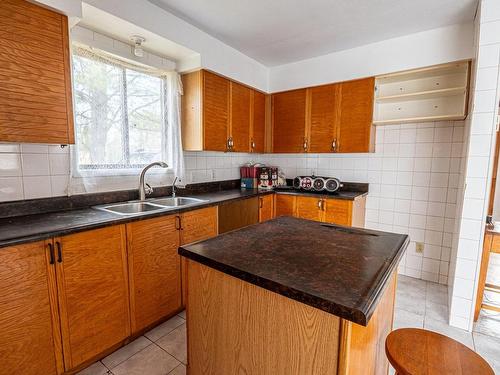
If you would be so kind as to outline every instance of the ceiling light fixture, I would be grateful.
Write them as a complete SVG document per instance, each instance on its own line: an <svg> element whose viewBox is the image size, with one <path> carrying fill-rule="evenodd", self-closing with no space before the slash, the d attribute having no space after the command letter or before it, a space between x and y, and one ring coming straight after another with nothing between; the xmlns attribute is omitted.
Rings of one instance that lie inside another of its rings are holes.
<svg viewBox="0 0 500 375"><path fill-rule="evenodd" d="M141 44L145 42L145 38L140 36L134 35L129 39L134 43L134 47L133 52L136 57L143 57L144 55L144 51Z"/></svg>

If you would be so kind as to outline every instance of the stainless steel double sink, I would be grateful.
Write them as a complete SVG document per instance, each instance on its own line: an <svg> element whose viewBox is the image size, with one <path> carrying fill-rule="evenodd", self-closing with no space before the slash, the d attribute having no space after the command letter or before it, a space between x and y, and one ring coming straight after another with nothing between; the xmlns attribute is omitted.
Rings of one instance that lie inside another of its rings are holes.
<svg viewBox="0 0 500 375"><path fill-rule="evenodd" d="M205 203L208 201L190 197L165 197L163 198L155 198L145 201L135 201L105 205L92 207L96 209L113 213L120 215L127 216L138 215L146 213L151 213L161 211L166 211L182 207L190 206Z"/></svg>

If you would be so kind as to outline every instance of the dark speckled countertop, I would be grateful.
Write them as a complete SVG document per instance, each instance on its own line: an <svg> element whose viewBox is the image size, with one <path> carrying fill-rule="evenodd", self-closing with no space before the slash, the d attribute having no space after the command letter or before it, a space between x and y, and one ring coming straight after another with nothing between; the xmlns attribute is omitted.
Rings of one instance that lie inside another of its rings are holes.
<svg viewBox="0 0 500 375"><path fill-rule="evenodd" d="M409 237L405 235L339 226L290 217L282 217L263 223L254 225L220 235L212 239L185 246L179 248L179 254L220 271L269 290L362 325L367 325L390 278L408 244Z"/></svg>
<svg viewBox="0 0 500 375"><path fill-rule="evenodd" d="M185 207L132 216L124 216L92 208L75 209L12 217L0 218L0 248L11 245L25 243L97 228L134 221L147 219L159 216L169 215L215 205L235 200L243 199L265 194L272 194L273 191L233 189L209 193L189 194L189 196L208 201L203 203ZM337 193L330 198L339 199L354 199L360 196L366 195L366 192L356 192L347 191ZM304 194L300 192L283 192L283 194Z"/></svg>

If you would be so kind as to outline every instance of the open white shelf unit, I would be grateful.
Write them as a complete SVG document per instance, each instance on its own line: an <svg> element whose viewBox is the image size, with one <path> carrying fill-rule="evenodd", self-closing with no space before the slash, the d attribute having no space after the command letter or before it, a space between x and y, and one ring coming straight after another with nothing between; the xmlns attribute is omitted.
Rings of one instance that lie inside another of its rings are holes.
<svg viewBox="0 0 500 375"><path fill-rule="evenodd" d="M455 120L460 120L466 118L469 84L470 65L468 61L458 62L391 74L376 77L376 87L374 111L374 124L378 125L398 123Z"/></svg>

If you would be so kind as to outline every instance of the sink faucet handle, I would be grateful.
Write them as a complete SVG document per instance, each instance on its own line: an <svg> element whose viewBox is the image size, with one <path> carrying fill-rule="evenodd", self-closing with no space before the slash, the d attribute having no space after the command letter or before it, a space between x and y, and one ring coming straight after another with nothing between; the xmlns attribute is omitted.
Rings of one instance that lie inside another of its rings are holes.
<svg viewBox="0 0 500 375"><path fill-rule="evenodd" d="M154 189L147 183L145 185L145 194L147 195L151 195L153 193Z"/></svg>

